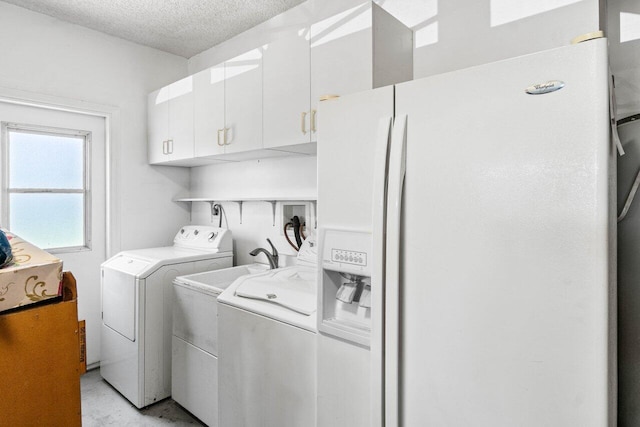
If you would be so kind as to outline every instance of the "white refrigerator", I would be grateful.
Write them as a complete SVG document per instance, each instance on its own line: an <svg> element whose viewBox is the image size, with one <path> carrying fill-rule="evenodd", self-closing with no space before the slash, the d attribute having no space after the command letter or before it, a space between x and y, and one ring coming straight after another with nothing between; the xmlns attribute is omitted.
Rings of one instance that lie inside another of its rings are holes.
<svg viewBox="0 0 640 427"><path fill-rule="evenodd" d="M615 149L611 142L606 39L600 39L351 95L323 103L319 109L318 164L319 287L318 426L477 426L481 427L614 426L616 421L616 304Z"/></svg>

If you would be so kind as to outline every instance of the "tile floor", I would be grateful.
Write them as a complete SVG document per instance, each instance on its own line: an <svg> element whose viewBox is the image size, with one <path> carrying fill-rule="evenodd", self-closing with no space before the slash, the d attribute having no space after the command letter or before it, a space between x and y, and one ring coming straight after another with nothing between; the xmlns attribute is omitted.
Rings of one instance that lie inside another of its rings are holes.
<svg viewBox="0 0 640 427"><path fill-rule="evenodd" d="M98 368L88 372L81 377L82 427L98 427L107 426L130 427L145 427L170 425L175 426L205 426L170 398L140 410L134 406L101 378Z"/></svg>

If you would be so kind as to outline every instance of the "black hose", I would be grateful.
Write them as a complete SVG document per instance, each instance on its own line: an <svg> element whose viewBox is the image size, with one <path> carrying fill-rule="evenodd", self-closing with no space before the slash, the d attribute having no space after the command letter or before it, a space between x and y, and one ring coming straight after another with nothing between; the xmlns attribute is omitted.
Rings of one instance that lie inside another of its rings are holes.
<svg viewBox="0 0 640 427"><path fill-rule="evenodd" d="M302 245L302 239L300 235L301 224L298 216L293 216L292 220L291 220L293 224L293 229L296 242L299 249Z"/></svg>
<svg viewBox="0 0 640 427"><path fill-rule="evenodd" d="M299 251L299 247L298 247L290 240L287 232L287 228L289 227L293 227L293 223L292 222L288 222L290 223L285 224L284 229L284 234L285 238L290 245L297 251Z"/></svg>

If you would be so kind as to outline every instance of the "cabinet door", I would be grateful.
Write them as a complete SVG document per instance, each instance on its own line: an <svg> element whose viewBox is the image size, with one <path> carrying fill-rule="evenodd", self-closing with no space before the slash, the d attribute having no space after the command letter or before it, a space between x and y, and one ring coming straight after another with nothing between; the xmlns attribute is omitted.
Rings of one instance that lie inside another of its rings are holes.
<svg viewBox="0 0 640 427"><path fill-rule="evenodd" d="M321 97L329 95L343 95L367 90L372 88L372 7L370 3L366 3L347 10L334 14L311 25L310 34L311 92L311 106L313 115L317 110L317 105ZM317 129L321 122L321 117L316 117L312 140L316 140Z"/></svg>
<svg viewBox="0 0 640 427"><path fill-rule="evenodd" d="M169 102L168 87L166 87L153 92L148 95L147 124L148 150L148 159L150 164L156 164L168 160L167 155L167 148L169 115L168 100Z"/></svg>
<svg viewBox="0 0 640 427"><path fill-rule="evenodd" d="M293 28L282 37L266 45L263 55L263 93L264 147L268 148L310 142L311 133L310 124L310 75L308 27Z"/></svg>
<svg viewBox="0 0 640 427"><path fill-rule="evenodd" d="M232 153L258 149L262 148L262 49L254 49L229 61L225 62L225 122L226 126L225 153Z"/></svg>
<svg viewBox="0 0 640 427"><path fill-rule="evenodd" d="M224 153L224 145L223 134L225 126L224 109L225 111L224 63L210 68L194 75L194 143L195 157L209 156Z"/></svg>
<svg viewBox="0 0 640 427"><path fill-rule="evenodd" d="M169 87L169 141L168 145L170 160L176 160L192 158L194 151L193 143L194 139L194 133L193 128L194 124L193 89L193 77L191 76L173 83Z"/></svg>

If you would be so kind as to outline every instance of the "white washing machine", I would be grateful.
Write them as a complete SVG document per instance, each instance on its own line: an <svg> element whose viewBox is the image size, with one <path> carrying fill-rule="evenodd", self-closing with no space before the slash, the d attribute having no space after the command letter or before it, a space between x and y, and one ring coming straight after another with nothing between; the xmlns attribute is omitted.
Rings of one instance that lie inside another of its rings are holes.
<svg viewBox="0 0 640 427"><path fill-rule="evenodd" d="M251 264L231 268L177 277L174 281L175 300L173 308L172 365L172 398L182 406L210 427L218 427L218 341L217 296L238 278L244 275L263 272L270 267L263 264Z"/></svg>
<svg viewBox="0 0 640 427"><path fill-rule="evenodd" d="M119 253L102 264L101 286L102 290L101 362L100 367L101 376L137 407L141 408L170 396L171 390L171 346L173 289L172 282L176 276L230 267L233 263L231 230L207 226L184 226L176 235L173 246L126 251Z"/></svg>
<svg viewBox="0 0 640 427"><path fill-rule="evenodd" d="M316 417L316 361L317 253L314 242L308 238L301 249L296 266L276 269L261 273L239 278L218 297L219 425L226 427L262 426L267 427L289 427L314 426Z"/></svg>

